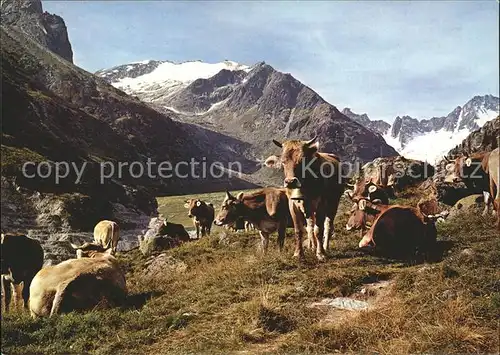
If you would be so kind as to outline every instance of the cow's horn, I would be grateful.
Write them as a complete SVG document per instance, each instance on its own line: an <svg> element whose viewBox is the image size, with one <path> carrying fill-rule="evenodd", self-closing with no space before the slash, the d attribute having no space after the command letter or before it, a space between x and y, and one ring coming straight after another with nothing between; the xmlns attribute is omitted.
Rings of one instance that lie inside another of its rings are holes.
<svg viewBox="0 0 500 355"><path fill-rule="evenodd" d="M345 196L351 199L353 198L353 190L345 190L344 195L345 193Z"/></svg>
<svg viewBox="0 0 500 355"><path fill-rule="evenodd" d="M316 140L317 139L317 135L315 136L311 139L305 142L305 145L309 146L309 145L313 144Z"/></svg>
<svg viewBox="0 0 500 355"><path fill-rule="evenodd" d="M372 202L372 203L377 204L382 204L382 203L381 199L374 199Z"/></svg>
<svg viewBox="0 0 500 355"><path fill-rule="evenodd" d="M80 249L81 247L78 246L72 243L70 243L71 247L76 250Z"/></svg>
<svg viewBox="0 0 500 355"><path fill-rule="evenodd" d="M363 211L365 210L367 204L366 200L363 199L359 201L358 204L359 209Z"/></svg>
<svg viewBox="0 0 500 355"><path fill-rule="evenodd" d="M372 185L368 188L368 192L371 193L375 192L377 190L377 186L373 185Z"/></svg>
<svg viewBox="0 0 500 355"><path fill-rule="evenodd" d="M274 139L271 141L277 146L280 148L282 148L282 143L281 143L278 141Z"/></svg>

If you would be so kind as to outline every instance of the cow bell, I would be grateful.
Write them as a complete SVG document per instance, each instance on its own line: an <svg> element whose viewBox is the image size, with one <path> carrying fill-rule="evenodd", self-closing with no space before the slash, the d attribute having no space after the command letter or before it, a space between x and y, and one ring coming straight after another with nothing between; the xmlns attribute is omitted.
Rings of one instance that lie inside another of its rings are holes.
<svg viewBox="0 0 500 355"><path fill-rule="evenodd" d="M301 190L302 189L295 188L291 190L290 198L293 200L300 200L304 199L304 196Z"/></svg>

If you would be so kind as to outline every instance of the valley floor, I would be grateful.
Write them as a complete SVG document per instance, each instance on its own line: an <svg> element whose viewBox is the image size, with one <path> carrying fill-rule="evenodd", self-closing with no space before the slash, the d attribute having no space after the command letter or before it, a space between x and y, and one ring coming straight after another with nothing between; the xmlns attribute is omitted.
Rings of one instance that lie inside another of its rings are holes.
<svg viewBox="0 0 500 355"><path fill-rule="evenodd" d="M126 272L130 295L128 304L121 309L97 310L83 314L72 313L47 319L32 320L26 313L5 314L2 320L2 353L132 353L137 354L232 353L237 354L270 353L320 353L347 352L396 354L415 353L499 353L500 277L500 239L493 225L493 219L475 214L462 216L438 225L438 238L445 255L440 262L414 265L362 254L356 248L360 235L345 231L347 202L336 219L336 233L327 262L318 263L312 253L307 253L305 263L299 263L292 256L293 239L290 232L283 255L271 247L268 255L264 256L257 251L259 240L257 233L229 233L221 229L214 230L211 237L188 243L148 261L137 249L118 256ZM346 311L315 303L324 303L337 297L349 297L369 303L368 310ZM177 212L181 220L183 197L160 198L160 209L176 223ZM416 197L409 194L404 201L414 205ZM217 207L221 194L212 196Z"/></svg>

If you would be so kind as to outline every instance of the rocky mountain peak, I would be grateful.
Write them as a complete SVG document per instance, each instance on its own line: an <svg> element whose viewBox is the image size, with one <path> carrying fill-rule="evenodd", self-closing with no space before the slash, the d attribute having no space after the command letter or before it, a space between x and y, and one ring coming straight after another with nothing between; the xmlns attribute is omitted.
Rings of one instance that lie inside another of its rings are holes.
<svg viewBox="0 0 500 355"><path fill-rule="evenodd" d="M0 5L1 15L1 21L3 25L15 26L27 35L42 45L63 58L72 63L73 61L73 53L69 40L66 26L63 19L59 16L43 11L41 0L2 0Z"/></svg>
<svg viewBox="0 0 500 355"><path fill-rule="evenodd" d="M383 135L387 133L390 128L390 124L382 120L374 120L372 121L366 113L361 114L357 114L353 112L350 108L347 107L342 110L342 114L348 117L367 128L376 133Z"/></svg>

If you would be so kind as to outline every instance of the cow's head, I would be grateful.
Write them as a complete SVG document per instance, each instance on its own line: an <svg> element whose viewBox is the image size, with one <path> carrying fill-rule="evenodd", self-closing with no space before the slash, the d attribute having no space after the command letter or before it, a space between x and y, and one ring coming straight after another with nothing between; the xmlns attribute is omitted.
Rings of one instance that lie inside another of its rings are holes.
<svg viewBox="0 0 500 355"><path fill-rule="evenodd" d="M307 166L311 166L310 163L315 164L312 160L316 159L315 153L318 151L319 145L316 141L316 137L308 141L291 140L281 143L273 139L273 143L282 149L281 157L273 156L269 157L266 161L266 165L269 167L274 167L278 164L283 168L285 177L284 180L284 186L288 189L295 189L300 191L303 187L305 181L309 178L314 177L309 170L304 168ZM298 197L301 195L298 192Z"/></svg>
<svg viewBox="0 0 500 355"><path fill-rule="evenodd" d="M377 199L370 201L365 198L359 197L357 198L353 198L353 204L349 212L348 211L349 217L348 221L346 225L346 230L357 230L361 229L365 227L367 222L368 214L377 214L378 212L374 207L374 206L383 202Z"/></svg>
<svg viewBox="0 0 500 355"><path fill-rule="evenodd" d="M241 210L243 206L242 202L243 192L239 193L237 197L233 196L230 192L227 191L224 201L223 201L219 212L214 220L214 224L221 226L225 225L236 226L237 221L241 218L242 212Z"/></svg>
<svg viewBox="0 0 500 355"><path fill-rule="evenodd" d="M112 248L105 249L102 245L95 243L91 243L87 242L82 245L78 246L72 243L71 242L71 246L76 252L77 258L94 258L113 255Z"/></svg>
<svg viewBox="0 0 500 355"><path fill-rule="evenodd" d="M451 160L444 157L446 164L445 168L446 172L445 182L456 182L463 181L464 178L470 178L480 164L482 159L477 157L470 156L466 153L464 153L455 159Z"/></svg>
<svg viewBox="0 0 500 355"><path fill-rule="evenodd" d="M196 217L200 217L202 213L203 209L206 204L205 202L198 199L191 199L185 201L184 207L188 209L188 216L189 218Z"/></svg>

